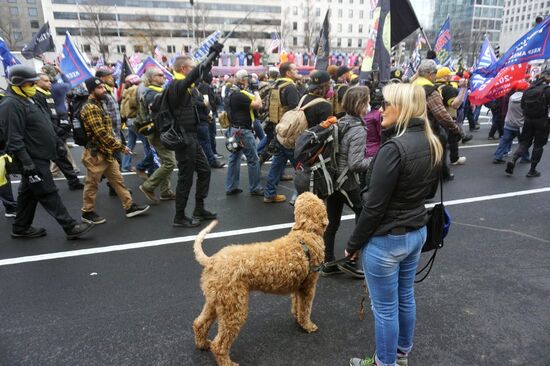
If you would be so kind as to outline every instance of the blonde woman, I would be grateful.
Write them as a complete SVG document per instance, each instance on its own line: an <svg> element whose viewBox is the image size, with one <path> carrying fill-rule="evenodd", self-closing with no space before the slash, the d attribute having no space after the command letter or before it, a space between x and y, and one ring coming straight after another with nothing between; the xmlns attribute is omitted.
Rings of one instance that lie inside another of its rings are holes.
<svg viewBox="0 0 550 366"><path fill-rule="evenodd" d="M353 233L347 245L346 256L353 260L361 254L375 321L376 352L374 357L366 359L353 358L349 361L351 366L382 365L407 365L407 356L411 350L416 317L416 310L413 285L422 247L426 239L426 228L427 216L424 204L426 199L432 197L437 189L443 150L441 144L431 129L427 117L425 93L422 87L409 84L390 84L383 89L382 124L383 129L394 128L397 134L383 145L371 164L367 173L367 183L363 198L363 209Z"/></svg>

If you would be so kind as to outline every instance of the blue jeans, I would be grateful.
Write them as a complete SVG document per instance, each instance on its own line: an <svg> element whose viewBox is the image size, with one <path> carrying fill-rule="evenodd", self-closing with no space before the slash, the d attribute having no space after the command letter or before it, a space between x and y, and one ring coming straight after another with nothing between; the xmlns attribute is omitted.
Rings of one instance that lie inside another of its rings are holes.
<svg viewBox="0 0 550 366"><path fill-rule="evenodd" d="M414 281L422 247L426 239L427 233L425 226L417 230L409 232L403 235L392 235L376 236L371 238L362 252L362 261L368 287L375 323L376 358L381 365L395 365L397 349L403 353L409 353L412 348L412 344L416 318L416 307L414 295Z"/></svg>
<svg viewBox="0 0 550 366"><path fill-rule="evenodd" d="M494 159L501 160L505 154L511 151L512 144L515 137L519 139L520 133L520 129L515 129L505 126L504 129L503 136L499 139L499 144L494 154ZM529 160L529 154L526 149L522 157L523 160Z"/></svg>
<svg viewBox="0 0 550 366"><path fill-rule="evenodd" d="M133 151L136 145L138 139L143 142L144 153L144 157L142 161L136 165L136 168L140 170L145 171L150 175L160 166L158 157L146 138L142 135L135 132L132 128L128 128L128 135L127 146ZM122 155L121 168L122 171L130 171L132 164L132 155Z"/></svg>
<svg viewBox="0 0 550 366"><path fill-rule="evenodd" d="M128 128L128 137L126 142L129 149L133 151L135 147L137 140L137 135L135 131L131 128ZM130 171L130 170L132 166L132 156L133 155L129 154L127 155L123 155L121 165L121 170L124 172Z"/></svg>
<svg viewBox="0 0 550 366"><path fill-rule="evenodd" d="M278 149L277 153L273 156L272 163L268 175L266 185L264 191L264 197L269 198L273 198L277 193L276 188L278 184L286 166L289 159L294 167L294 149L287 149L282 146L278 143Z"/></svg>
<svg viewBox="0 0 550 366"><path fill-rule="evenodd" d="M239 131L242 135L242 140L244 147L236 153L231 153L228 158L228 164L227 175L225 185L226 192L228 192L238 188L239 186L240 169L241 157L244 152L247 160L250 192L254 192L261 191L259 158L256 151L256 147L255 138L251 130L231 127L226 133L229 136Z"/></svg>
<svg viewBox="0 0 550 366"><path fill-rule="evenodd" d="M212 148L210 139L209 124L210 123L200 122L197 127L197 137L200 145L207 158L209 165L214 165L217 161L214 155Z"/></svg>

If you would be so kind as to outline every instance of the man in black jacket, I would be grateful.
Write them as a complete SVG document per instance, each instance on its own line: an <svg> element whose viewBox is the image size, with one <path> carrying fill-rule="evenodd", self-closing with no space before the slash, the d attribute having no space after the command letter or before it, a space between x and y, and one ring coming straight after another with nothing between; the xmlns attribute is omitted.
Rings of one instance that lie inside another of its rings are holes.
<svg viewBox="0 0 550 366"><path fill-rule="evenodd" d="M179 56L174 63L174 79L168 87L168 103L175 119L175 124L188 135L190 143L175 151L177 163L179 171L176 192L176 211L173 223L174 227L195 227L199 225L201 220L211 220L217 217L216 213L209 212L204 206L204 201L208 194L210 181L210 167L205 155L198 142L197 135L198 116L196 108L193 103L191 90L202 74L208 72L211 67L211 63L207 64L201 63L196 68L194 62L189 56ZM185 215L185 211L193 180L193 174L196 170L197 180L195 198L196 203L192 218ZM215 52L218 56L224 46L216 42L211 48L209 54Z"/></svg>
<svg viewBox="0 0 550 366"><path fill-rule="evenodd" d="M81 190L85 187L79 180L74 170L73 166L68 157L65 141L68 137L70 132L70 125L67 124L62 126L56 110L55 103L51 91L51 82L49 76L43 73L40 73L36 88L37 92L33 99L47 114L53 126L55 132L58 137L57 144L58 157L53 162L57 165L67 180L68 185L70 190Z"/></svg>
<svg viewBox="0 0 550 366"><path fill-rule="evenodd" d="M22 171L22 178L17 201L17 213L11 235L15 238L32 238L46 235L46 229L32 227L36 206L39 201L46 211L55 218L63 228L68 239L75 239L89 231L94 226L86 223L78 223L70 216L57 191L50 169L50 161L58 158L56 149L57 137L46 112L35 104L32 98L36 93L36 82L39 78L34 70L30 66L18 65L10 68L8 76L9 88L7 95L0 105L0 125L7 126L7 138L6 151L16 158L17 163Z"/></svg>

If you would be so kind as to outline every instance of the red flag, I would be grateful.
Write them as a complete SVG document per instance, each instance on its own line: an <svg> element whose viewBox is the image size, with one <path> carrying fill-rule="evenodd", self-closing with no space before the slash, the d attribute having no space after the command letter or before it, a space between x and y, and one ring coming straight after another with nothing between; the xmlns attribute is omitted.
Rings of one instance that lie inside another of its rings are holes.
<svg viewBox="0 0 550 366"><path fill-rule="evenodd" d="M518 80L524 80L526 76L528 64L526 63L512 65L502 68L498 74L493 78L488 80L481 86L470 94L469 98L472 105L481 105L495 99L497 99L505 95L511 91L513 83Z"/></svg>

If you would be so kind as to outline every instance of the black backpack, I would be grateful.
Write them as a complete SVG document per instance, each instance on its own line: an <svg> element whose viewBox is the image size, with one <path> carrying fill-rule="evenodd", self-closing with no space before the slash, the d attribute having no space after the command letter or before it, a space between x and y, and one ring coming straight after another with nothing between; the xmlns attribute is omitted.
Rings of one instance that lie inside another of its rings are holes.
<svg viewBox="0 0 550 366"><path fill-rule="evenodd" d="M88 95L84 95L74 94L69 105L69 116L71 125L73 132L73 139L76 144L83 147L86 147L89 141L84 124L82 122L80 114L81 111L88 101Z"/></svg>
<svg viewBox="0 0 550 366"><path fill-rule="evenodd" d="M298 194L309 191L315 194L321 199L325 199L337 191L341 191L340 188L347 174L347 169L338 175L337 156L342 136L354 125L347 123L344 128L339 127L339 124L332 124L326 128L321 125L317 125L310 128L303 132L297 139L294 152L294 157L296 165L296 169L294 183Z"/></svg>
<svg viewBox="0 0 550 366"><path fill-rule="evenodd" d="M541 83L530 86L527 90L524 91L521 102L522 109L526 117L531 118L542 118L548 116L548 101L546 100L545 91L548 86Z"/></svg>
<svg viewBox="0 0 550 366"><path fill-rule="evenodd" d="M235 92L239 92L240 90L237 86L233 85L227 91L227 87L226 90L226 94L224 98L224 109L227 115L229 121L231 124L233 120L232 116L231 107L231 102L230 104L232 94Z"/></svg>

